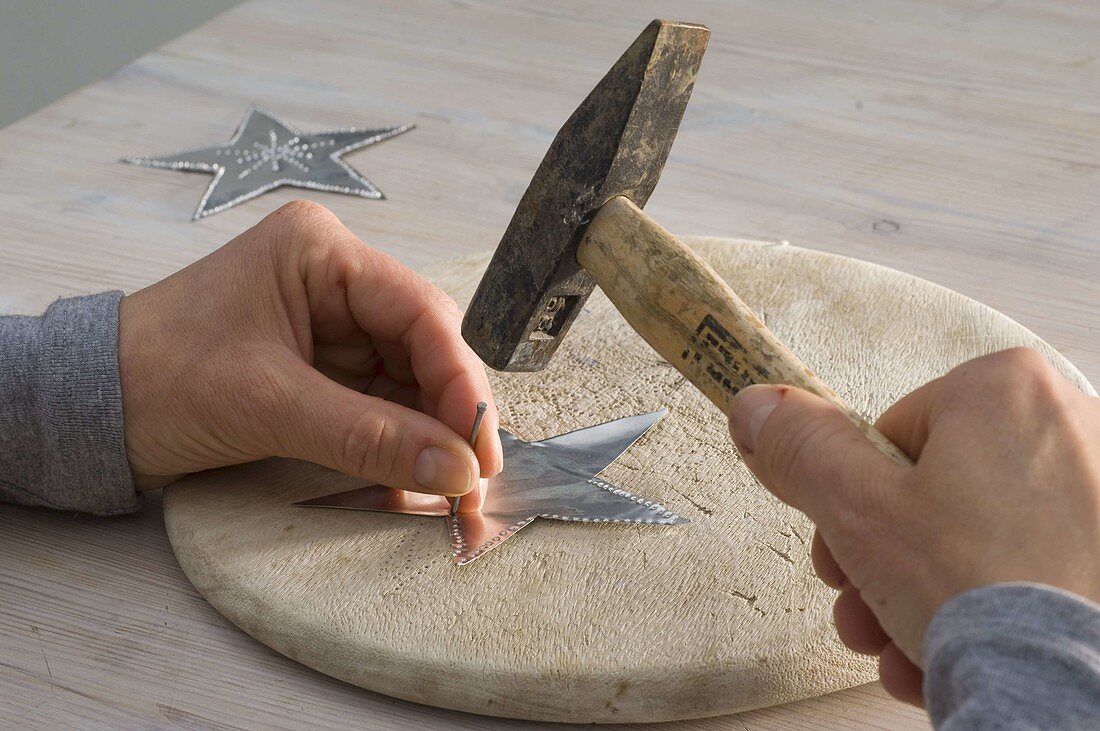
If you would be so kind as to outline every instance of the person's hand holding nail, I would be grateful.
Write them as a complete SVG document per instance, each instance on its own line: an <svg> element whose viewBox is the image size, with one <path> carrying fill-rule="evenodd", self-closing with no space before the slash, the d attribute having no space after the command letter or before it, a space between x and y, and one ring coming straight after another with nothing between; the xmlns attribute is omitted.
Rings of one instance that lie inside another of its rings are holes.
<svg viewBox="0 0 1100 731"><path fill-rule="evenodd" d="M272 456L286 456L315 462L388 487L453 496L469 493L460 504L463 512L480 508L479 478L495 475L503 467L496 413L482 364L460 337L460 312L449 297L392 258L366 246L321 205L300 201L284 206L217 251L172 276L123 300L120 309L119 355L127 453L138 489L158 488L190 472ZM476 452L466 443L477 402L489 402Z"/></svg>

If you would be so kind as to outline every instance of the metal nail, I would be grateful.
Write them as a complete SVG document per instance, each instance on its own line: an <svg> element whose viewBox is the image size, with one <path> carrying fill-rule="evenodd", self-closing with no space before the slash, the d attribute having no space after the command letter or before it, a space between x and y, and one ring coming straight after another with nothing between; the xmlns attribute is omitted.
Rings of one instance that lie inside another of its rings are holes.
<svg viewBox="0 0 1100 731"><path fill-rule="evenodd" d="M475 448L476 443L487 406L487 402L478 402L476 409L476 413L470 437L469 438L469 444L472 449ZM451 501L450 514L452 517L456 515L459 508L462 496L457 496Z"/></svg>

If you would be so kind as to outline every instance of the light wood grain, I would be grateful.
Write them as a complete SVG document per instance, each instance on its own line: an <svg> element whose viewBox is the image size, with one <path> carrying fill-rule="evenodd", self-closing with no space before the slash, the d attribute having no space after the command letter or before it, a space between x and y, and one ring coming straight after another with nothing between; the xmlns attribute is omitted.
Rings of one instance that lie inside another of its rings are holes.
<svg viewBox="0 0 1100 731"><path fill-rule="evenodd" d="M676 528L537 523L479 562L456 568L441 519L295 507L293 503L365 484L315 466L281 459L195 475L167 489L163 510L173 548L188 578L218 610L257 639L304 664L360 686L409 700L476 713L561 722L653 722L728 714L814 696L874 679L876 663L841 646L832 624L833 593L814 577L809 556L811 522L764 491L733 452L724 413L635 332L604 293L592 296L545 372L489 374L504 426L528 441L663 407L670 414L603 473L609 481L669 507L693 522ZM855 412L874 418L900 395L974 357L1018 345L1041 348L1064 375L1085 391L1093 392L1076 369L1027 330L980 304L925 281L856 260L766 242L698 241L699 261L722 282L736 283L745 302L853 404ZM428 274L463 307L468 302L489 259L480 255L429 268Z"/></svg>
<svg viewBox="0 0 1100 731"><path fill-rule="evenodd" d="M675 5L678 18L708 23L714 34L672 155L646 211L674 232L783 239L896 267L982 300L1039 333L1095 382L1100 378L1100 207L1100 66L1096 52L1100 6L1068 0L904 0L813 2L806 0L686 0ZM0 310L34 313L58 295L146 285L203 255L297 194L281 190L197 224L187 220L209 178L127 167L116 162L123 156L171 151L228 139L248 103L260 103L306 130L415 121L418 130L348 157L390 197L383 202L317 195L366 240L417 266L496 245L527 182L559 125L646 22L673 11L658 0L535 3L374 0L367 2L260 0L241 7L0 133ZM0 506L0 722L18 726L512 728L517 725L397 703L305 671L238 632L197 596L176 567L155 504L138 516L109 521ZM676 725L675 729L922 728L923 714L894 703L873 687L750 714Z"/></svg>

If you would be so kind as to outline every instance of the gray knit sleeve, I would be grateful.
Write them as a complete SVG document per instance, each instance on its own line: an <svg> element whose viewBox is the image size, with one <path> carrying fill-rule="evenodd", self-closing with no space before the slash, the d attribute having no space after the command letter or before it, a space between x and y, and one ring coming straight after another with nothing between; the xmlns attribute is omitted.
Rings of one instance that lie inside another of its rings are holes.
<svg viewBox="0 0 1100 731"><path fill-rule="evenodd" d="M1037 584L1014 583L993 585L965 592L946 603L934 617L925 634L923 649L925 669L924 691L930 716L937 729L952 731L963 729L1100 729L1100 605L1064 591Z"/></svg>
<svg viewBox="0 0 1100 731"><path fill-rule="evenodd" d="M122 293L117 291L56 301L39 317L13 316L0 317L0 501L109 515L132 512L140 506L125 453L122 404L118 360L118 312Z"/></svg>

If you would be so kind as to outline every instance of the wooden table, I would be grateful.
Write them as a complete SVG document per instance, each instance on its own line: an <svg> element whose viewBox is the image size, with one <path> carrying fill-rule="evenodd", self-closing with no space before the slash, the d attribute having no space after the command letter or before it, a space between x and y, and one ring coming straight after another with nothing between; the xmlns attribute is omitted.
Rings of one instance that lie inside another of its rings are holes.
<svg viewBox="0 0 1100 731"><path fill-rule="evenodd" d="M1095 383L1100 382L1100 206L1100 114L1099 7L1070 2L924 1L830 2L699 0L674 4L678 19L706 22L714 34L695 93L662 180L647 210L676 233L766 237L867 259L929 278L1006 312L1059 348ZM297 192L283 189L196 224L188 220L209 178L121 166L117 158L215 143L227 139L249 103L258 103L306 130L415 122L419 129L349 158L390 197L382 202L315 194L366 240L415 266L495 245L556 128L648 20L674 9L661 2L335 2L254 0L0 133L0 312L37 312L57 296L119 288L133 292L212 250ZM248 638L215 613L187 583L170 552L155 496L140 515L109 519L0 506L0 726L212 727L517 728L526 724L439 711L376 696L309 671ZM890 701L875 685L736 716L670 725L674 729L923 728L924 714Z"/></svg>

